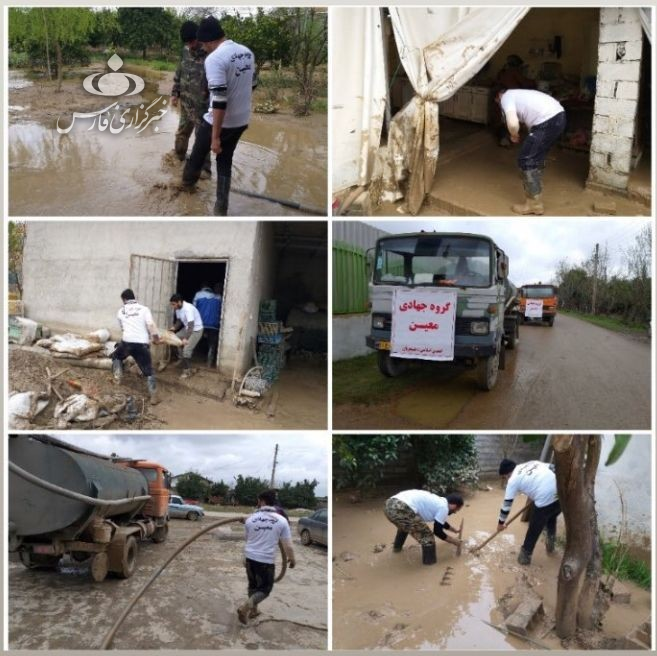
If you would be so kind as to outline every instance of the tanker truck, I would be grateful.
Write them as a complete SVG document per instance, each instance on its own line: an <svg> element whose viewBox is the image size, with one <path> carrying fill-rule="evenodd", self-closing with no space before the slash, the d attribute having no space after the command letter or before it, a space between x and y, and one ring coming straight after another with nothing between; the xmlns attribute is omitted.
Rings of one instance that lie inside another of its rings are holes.
<svg viewBox="0 0 657 656"><path fill-rule="evenodd" d="M476 369L478 386L485 391L492 390L505 363L505 348L514 349L519 333L520 316L517 311L517 289L508 279L508 256L488 236L457 233L420 232L386 236L377 240L370 289L371 311L371 332L366 338L367 346L376 350L379 370L385 376L393 377L403 374L411 360L432 360L443 366L463 365Z"/></svg>
<svg viewBox="0 0 657 656"><path fill-rule="evenodd" d="M9 436L8 445L8 538L9 552L18 552L21 562L28 568L55 569L64 554L79 562L90 561L91 577L99 583L110 573L120 578L129 578L137 567L138 542L148 538L157 543L165 541L168 533L168 505L170 474L165 468L154 462L102 456L69 444L50 436L21 434Z"/></svg>

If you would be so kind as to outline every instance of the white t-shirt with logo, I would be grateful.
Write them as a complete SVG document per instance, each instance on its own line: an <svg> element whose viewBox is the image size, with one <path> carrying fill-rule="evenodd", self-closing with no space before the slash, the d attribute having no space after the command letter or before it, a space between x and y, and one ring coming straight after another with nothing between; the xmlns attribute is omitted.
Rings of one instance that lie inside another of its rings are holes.
<svg viewBox="0 0 657 656"><path fill-rule="evenodd" d="M245 554L248 559L263 563L273 564L277 553L279 540L291 540L291 534L289 525L286 519L271 507L264 506L247 518L245 525L246 541Z"/></svg>
<svg viewBox="0 0 657 656"><path fill-rule="evenodd" d="M148 344L150 340L149 325L155 334L156 331L151 312L148 307L141 305L135 300L128 300L117 313L117 319L122 332L122 341L132 343Z"/></svg>
<svg viewBox="0 0 657 656"><path fill-rule="evenodd" d="M405 503L417 513L423 520L428 522L433 521L443 524L446 522L449 512L448 504L446 499L437 495L424 490L405 490L393 496L393 497Z"/></svg>
<svg viewBox="0 0 657 656"><path fill-rule="evenodd" d="M203 117L208 123L213 124L213 110L212 103L215 92L220 94L226 101L226 112L221 127L230 128L240 127L248 125L250 119L252 90L255 73L255 59L253 53L246 47L228 39L223 42L211 53L205 58L205 68L210 98L209 110Z"/></svg>
<svg viewBox="0 0 657 656"><path fill-rule="evenodd" d="M508 124L514 122L514 117L526 125L529 129L546 121L564 111L563 106L551 96L540 91L525 89L511 89L503 93L500 103Z"/></svg>
<svg viewBox="0 0 657 656"><path fill-rule="evenodd" d="M201 316L197 308L193 304L183 301L181 308L175 310L176 318L181 321L184 327L186 328L190 322L194 321L194 332L202 331L204 327Z"/></svg>
<svg viewBox="0 0 657 656"><path fill-rule="evenodd" d="M537 508L548 506L557 500L557 494L556 475L548 463L537 461L529 461L515 467L508 481L505 494L505 502L512 501L518 493L522 493L532 500Z"/></svg>

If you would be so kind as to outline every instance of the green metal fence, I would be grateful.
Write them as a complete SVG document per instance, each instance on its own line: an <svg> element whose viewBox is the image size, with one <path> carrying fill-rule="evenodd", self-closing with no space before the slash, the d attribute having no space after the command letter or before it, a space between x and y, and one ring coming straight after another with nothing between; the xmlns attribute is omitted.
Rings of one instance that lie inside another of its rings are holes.
<svg viewBox="0 0 657 656"><path fill-rule="evenodd" d="M333 314L363 313L368 311L368 276L365 250L340 242L334 242L333 247Z"/></svg>

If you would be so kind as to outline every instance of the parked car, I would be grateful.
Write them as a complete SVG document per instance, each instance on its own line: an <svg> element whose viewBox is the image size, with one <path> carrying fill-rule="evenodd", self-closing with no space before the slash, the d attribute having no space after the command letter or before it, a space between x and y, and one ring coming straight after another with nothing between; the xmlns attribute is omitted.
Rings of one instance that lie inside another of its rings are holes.
<svg viewBox="0 0 657 656"><path fill-rule="evenodd" d="M328 512L325 507L316 511L310 516L300 518L298 522L298 530L300 537L301 543L306 546L312 544L313 542L327 546L328 540Z"/></svg>
<svg viewBox="0 0 657 656"><path fill-rule="evenodd" d="M171 495L169 499L168 509L170 518L185 518L192 521L196 521L200 519L204 516L204 512L203 508L197 505L186 503L179 495Z"/></svg>

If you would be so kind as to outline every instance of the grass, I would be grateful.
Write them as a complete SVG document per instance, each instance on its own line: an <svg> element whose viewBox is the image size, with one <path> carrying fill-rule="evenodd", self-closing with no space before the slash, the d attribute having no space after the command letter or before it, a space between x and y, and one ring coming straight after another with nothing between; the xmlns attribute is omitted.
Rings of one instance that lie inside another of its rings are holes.
<svg viewBox="0 0 657 656"><path fill-rule="evenodd" d="M384 401L398 391L407 390L414 385L430 378L435 378L435 371L432 372L430 368L412 367L402 376L395 378L387 378L379 372L376 361L377 357L375 353L370 355L339 361L333 362L333 400L335 404L357 403L369 405Z"/></svg>
<svg viewBox="0 0 657 656"><path fill-rule="evenodd" d="M221 512L239 514L250 514L254 512L255 508L250 506L228 506L203 503L201 506L207 511ZM285 509L286 513L291 517L305 517L310 515L315 510L295 509L290 509L292 510Z"/></svg>
<svg viewBox="0 0 657 656"><path fill-rule="evenodd" d="M594 315L572 310L559 310L564 314L575 317L601 327L617 332L646 333L648 328L646 324L628 323L618 316L608 315Z"/></svg>
<svg viewBox="0 0 657 656"><path fill-rule="evenodd" d="M613 575L620 580L628 580L636 583L639 587L649 590L651 587L651 572L650 565L644 561L628 554L622 546L619 548L616 543L602 542L602 565L604 573Z"/></svg>

